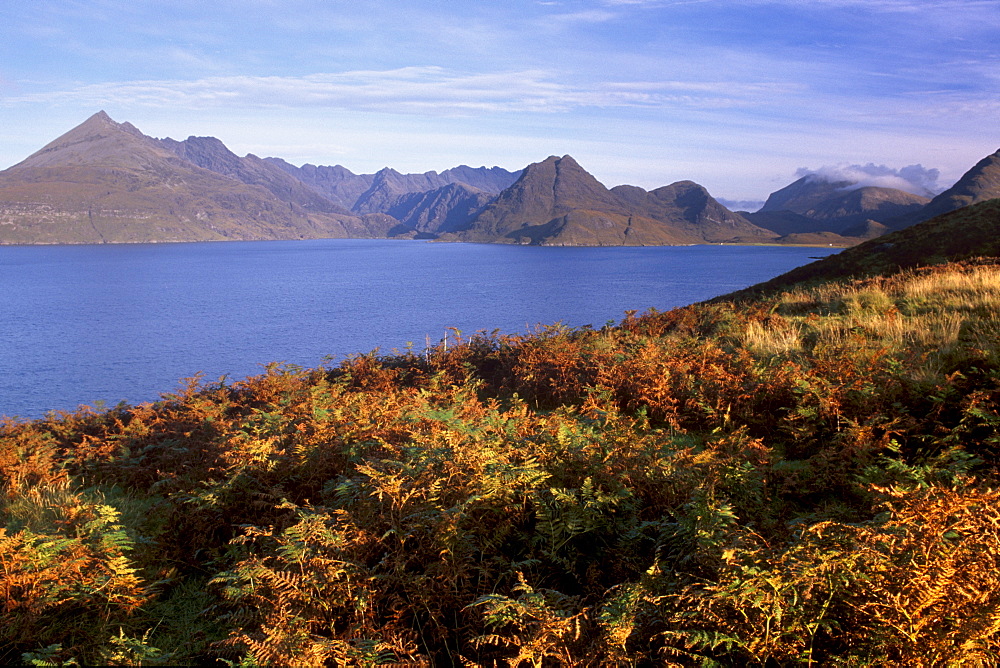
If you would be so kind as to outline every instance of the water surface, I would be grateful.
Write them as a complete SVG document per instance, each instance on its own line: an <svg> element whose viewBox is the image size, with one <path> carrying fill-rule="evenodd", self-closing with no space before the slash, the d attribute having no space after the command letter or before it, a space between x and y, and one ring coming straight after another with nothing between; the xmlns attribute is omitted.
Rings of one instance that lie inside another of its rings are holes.
<svg viewBox="0 0 1000 668"><path fill-rule="evenodd" d="M0 415L40 417L50 410L71 410L82 404L152 401L178 388L180 380L200 372L211 382L223 376L235 379L260 372L262 365L276 360L308 367L379 348L383 352L440 341L449 326L470 334L479 330L524 333L539 324L595 325L621 320L626 310L666 309L710 298L766 280L836 249L736 246L568 248L378 240L315 240L299 241L66 246L0 246Z"/></svg>

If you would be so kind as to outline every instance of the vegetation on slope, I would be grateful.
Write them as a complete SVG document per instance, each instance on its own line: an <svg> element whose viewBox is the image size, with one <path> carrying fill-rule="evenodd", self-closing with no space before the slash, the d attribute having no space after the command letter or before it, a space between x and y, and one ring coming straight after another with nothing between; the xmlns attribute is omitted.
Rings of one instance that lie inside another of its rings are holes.
<svg viewBox="0 0 1000 668"><path fill-rule="evenodd" d="M801 266L771 280L719 299L724 300L736 297L750 297L786 289L802 282L818 283L848 276L862 277L866 276L889 275L902 269L939 264L949 261L963 261L977 256L1000 257L1000 237L996 234L1000 220L1000 199L991 199L937 217L902 230L878 237L817 262Z"/></svg>
<svg viewBox="0 0 1000 668"><path fill-rule="evenodd" d="M223 660L243 665L860 665L990 664L1000 660L1000 516L995 462L1000 435L1000 265L982 260L794 290L751 303L725 302L629 316L617 327L576 330L552 327L530 336L479 335L419 354L365 355L326 370L272 366L261 376L230 384L191 385L156 404L74 413L0 425L0 600L7 622L0 627L0 661L169 664Z"/></svg>

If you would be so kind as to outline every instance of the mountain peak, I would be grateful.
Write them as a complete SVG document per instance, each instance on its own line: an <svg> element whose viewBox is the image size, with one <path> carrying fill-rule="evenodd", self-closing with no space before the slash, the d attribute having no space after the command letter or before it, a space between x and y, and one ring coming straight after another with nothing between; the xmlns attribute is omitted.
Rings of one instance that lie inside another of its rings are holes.
<svg viewBox="0 0 1000 668"><path fill-rule="evenodd" d="M57 164L87 164L128 162L152 150L156 151L155 141L141 133L138 129L128 123L116 123L105 111L99 111L82 123L43 147L16 166L37 168Z"/></svg>
<svg viewBox="0 0 1000 668"><path fill-rule="evenodd" d="M116 130L121 126L116 122L104 111L99 111L88 118L82 123L63 135L55 141L68 137L75 136L88 136L98 133Z"/></svg>
<svg viewBox="0 0 1000 668"><path fill-rule="evenodd" d="M569 154L561 156L553 155L548 156L545 160L529 165L529 167L547 166L551 165L560 166L564 165L568 167L574 167L582 169L578 162Z"/></svg>
<svg viewBox="0 0 1000 668"><path fill-rule="evenodd" d="M802 177L785 187L772 193L759 211L764 212L770 212L786 210L803 215L818 204L852 185L852 181L832 181L813 174L809 174Z"/></svg>
<svg viewBox="0 0 1000 668"><path fill-rule="evenodd" d="M129 122L119 123L113 120L106 112L102 110L94 114L78 126L62 137L72 134L87 136L101 135L110 132L123 131L133 135L143 136L141 132Z"/></svg>

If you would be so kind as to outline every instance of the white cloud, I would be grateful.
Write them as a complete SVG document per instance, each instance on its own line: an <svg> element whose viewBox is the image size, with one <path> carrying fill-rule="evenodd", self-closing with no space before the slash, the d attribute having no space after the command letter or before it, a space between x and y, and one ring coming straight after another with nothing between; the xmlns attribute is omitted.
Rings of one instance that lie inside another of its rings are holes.
<svg viewBox="0 0 1000 668"><path fill-rule="evenodd" d="M910 165L899 169L869 163L865 165L850 165L844 164L829 166L824 166L814 170L800 167L795 176L799 178L806 176L831 183L844 182L851 183L844 189L853 189L872 186L898 189L924 196L935 194L944 189L937 184L941 173L935 168L926 168L919 164Z"/></svg>

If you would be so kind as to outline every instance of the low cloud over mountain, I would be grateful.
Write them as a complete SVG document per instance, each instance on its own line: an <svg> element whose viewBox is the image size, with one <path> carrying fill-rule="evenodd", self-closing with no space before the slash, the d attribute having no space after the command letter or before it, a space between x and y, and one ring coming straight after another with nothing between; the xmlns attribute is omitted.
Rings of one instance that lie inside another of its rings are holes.
<svg viewBox="0 0 1000 668"><path fill-rule="evenodd" d="M926 168L919 164L910 165L899 169L869 163L865 165L851 165L843 164L832 166L824 166L817 169L799 168L796 173L797 178L810 177L814 180L832 183L848 183L842 189L851 190L866 187L894 188L925 197L932 196L944 190L937 182L940 175L939 170L934 168Z"/></svg>

